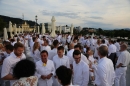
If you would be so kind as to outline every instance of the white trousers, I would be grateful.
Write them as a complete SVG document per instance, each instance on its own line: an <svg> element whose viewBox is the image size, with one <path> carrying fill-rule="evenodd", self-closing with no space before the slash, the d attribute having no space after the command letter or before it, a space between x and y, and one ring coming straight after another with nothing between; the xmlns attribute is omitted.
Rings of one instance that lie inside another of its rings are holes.
<svg viewBox="0 0 130 86"><path fill-rule="evenodd" d="M126 78L126 73L127 67L119 67L121 68L116 68L115 73L116 73L115 82L115 86L126 86L126 80L125 76Z"/></svg>

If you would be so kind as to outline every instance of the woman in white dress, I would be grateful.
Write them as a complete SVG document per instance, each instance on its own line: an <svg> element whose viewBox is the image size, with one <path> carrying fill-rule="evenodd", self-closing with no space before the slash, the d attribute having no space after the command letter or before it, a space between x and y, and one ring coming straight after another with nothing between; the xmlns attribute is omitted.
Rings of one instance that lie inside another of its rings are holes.
<svg viewBox="0 0 130 86"><path fill-rule="evenodd" d="M40 51L39 50L40 46L39 42L35 42L33 46L33 54L34 62L36 62L40 60Z"/></svg>

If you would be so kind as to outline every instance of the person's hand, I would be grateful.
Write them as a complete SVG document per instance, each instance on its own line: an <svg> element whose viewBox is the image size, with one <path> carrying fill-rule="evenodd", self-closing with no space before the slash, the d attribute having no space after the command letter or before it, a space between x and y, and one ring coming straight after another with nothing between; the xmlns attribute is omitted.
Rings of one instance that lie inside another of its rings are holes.
<svg viewBox="0 0 130 86"><path fill-rule="evenodd" d="M51 78L53 74L52 73L46 76L48 77L45 78L50 79Z"/></svg>
<svg viewBox="0 0 130 86"><path fill-rule="evenodd" d="M43 80L47 79L47 77L43 75L41 75L41 77Z"/></svg>
<svg viewBox="0 0 130 86"><path fill-rule="evenodd" d="M91 71L90 69L90 72L94 72L93 68Z"/></svg>
<svg viewBox="0 0 130 86"><path fill-rule="evenodd" d="M54 78L57 78L57 76L54 76Z"/></svg>

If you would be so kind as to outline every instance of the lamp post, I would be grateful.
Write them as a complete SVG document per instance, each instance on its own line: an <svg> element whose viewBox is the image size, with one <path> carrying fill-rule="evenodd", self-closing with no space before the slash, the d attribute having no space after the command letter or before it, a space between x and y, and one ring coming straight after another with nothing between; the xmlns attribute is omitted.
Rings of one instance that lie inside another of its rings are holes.
<svg viewBox="0 0 130 86"><path fill-rule="evenodd" d="M37 16L36 14L35 18L36 22L35 27L36 25L36 32L38 32L37 27L37 19L38 21Z"/></svg>

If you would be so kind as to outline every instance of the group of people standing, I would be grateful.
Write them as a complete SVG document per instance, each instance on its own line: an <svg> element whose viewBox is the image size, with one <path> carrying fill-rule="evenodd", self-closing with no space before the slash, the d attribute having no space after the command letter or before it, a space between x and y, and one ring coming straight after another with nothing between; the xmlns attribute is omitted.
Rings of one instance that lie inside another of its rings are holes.
<svg viewBox="0 0 130 86"><path fill-rule="evenodd" d="M115 41L114 40L93 36L95 37L89 36L84 36L80 35L78 36L74 35L72 36L68 34L58 34L57 37L50 37L50 35L42 35L34 33L25 33L23 34L15 35L14 38L8 38L10 39L4 41L0 45L0 60L1 78L0 83L1 81L1 85L5 85L9 80L10 82L10 86L72 86L88 86L89 83L93 85L94 86L113 86L114 83L115 85L116 86L126 86L126 77L125 79L127 67L129 65L130 61L130 54L127 50L127 44L123 42L119 42L121 41L119 39Z"/></svg>

